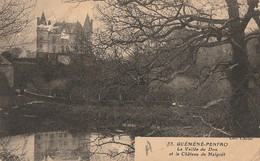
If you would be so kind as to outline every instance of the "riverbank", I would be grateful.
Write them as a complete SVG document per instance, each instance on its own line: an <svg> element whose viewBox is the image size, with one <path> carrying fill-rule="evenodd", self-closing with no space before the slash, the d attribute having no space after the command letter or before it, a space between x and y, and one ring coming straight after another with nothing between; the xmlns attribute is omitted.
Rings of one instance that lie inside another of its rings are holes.
<svg viewBox="0 0 260 161"><path fill-rule="evenodd" d="M71 104L53 101L41 100L24 96L20 96L19 99L20 100L19 105L11 107L7 109L2 109L0 113L1 119L0 136L14 135L28 133L43 132L55 130L101 132L99 131L122 132L135 136L180 136L184 137L219 136L224 136L231 135L226 127L228 115L228 111L224 107L223 103L213 108L209 108L205 109L197 106L192 107L183 105L151 105L121 104L117 102L109 105L96 104L91 105L83 104Z"/></svg>

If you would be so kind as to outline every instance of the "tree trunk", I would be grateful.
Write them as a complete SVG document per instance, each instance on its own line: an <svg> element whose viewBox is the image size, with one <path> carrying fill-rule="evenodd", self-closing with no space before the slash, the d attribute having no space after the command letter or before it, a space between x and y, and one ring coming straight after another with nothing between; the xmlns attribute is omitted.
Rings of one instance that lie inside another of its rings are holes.
<svg viewBox="0 0 260 161"><path fill-rule="evenodd" d="M257 136L257 127L256 122L253 118L253 110L249 108L248 100L249 84L249 64L246 46L246 43L244 39L244 32L239 25L239 22L235 23L235 21L233 24L235 28L233 28L232 43L231 43L233 55L233 67L231 73L231 77L230 81L232 89L232 93L230 101L232 120L233 118L234 136Z"/></svg>
<svg viewBox="0 0 260 161"><path fill-rule="evenodd" d="M238 0L226 0L226 1L228 7L228 11L229 17L231 21L228 27L231 34L230 36L232 49L233 59L233 67L231 73L230 81L232 89L232 93L230 101L231 110L231 114L233 119L234 135L237 136L257 136L258 127L257 126L257 121L253 120L256 117L253 117L254 112L249 106L248 96L249 88L249 62L247 52L247 45L245 39L245 28L244 24L240 21L239 9L239 5ZM251 7L252 10L252 6Z"/></svg>

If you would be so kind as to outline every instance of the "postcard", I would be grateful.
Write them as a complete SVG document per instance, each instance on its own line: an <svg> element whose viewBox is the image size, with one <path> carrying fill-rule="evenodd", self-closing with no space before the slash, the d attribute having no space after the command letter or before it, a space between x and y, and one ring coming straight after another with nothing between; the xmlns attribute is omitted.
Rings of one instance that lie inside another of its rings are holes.
<svg viewBox="0 0 260 161"><path fill-rule="evenodd" d="M259 0L105 0L1 0L0 5L0 161L75 161L105 161L114 160L125 161L129 160L144 161L191 161L260 161L260 119L259 115L260 99L260 23Z"/></svg>

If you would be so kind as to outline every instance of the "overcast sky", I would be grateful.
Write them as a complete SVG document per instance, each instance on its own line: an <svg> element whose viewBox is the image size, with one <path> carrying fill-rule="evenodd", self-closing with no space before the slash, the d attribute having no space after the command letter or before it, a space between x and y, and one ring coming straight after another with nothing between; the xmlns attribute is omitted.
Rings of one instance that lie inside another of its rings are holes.
<svg viewBox="0 0 260 161"><path fill-rule="evenodd" d="M56 21L62 21L64 20L70 22L76 22L77 20L82 23L84 23L85 18L88 13L90 17L93 17L92 10L93 12L94 2L88 2L80 3L80 5L76 5L79 3L63 3L62 0L37 0L37 4L36 7L32 13L36 20L36 17L40 17L42 12L44 11L46 16L47 21L49 19L55 22Z"/></svg>
<svg viewBox="0 0 260 161"><path fill-rule="evenodd" d="M95 10L94 8L96 3L101 3L103 2L91 1L83 2L78 5L78 3L64 3L65 0L37 0L37 3L30 16L33 21L27 29L27 30L22 33L21 32L21 37L27 36L31 39L36 39L36 27L37 27L36 23L37 17L41 17L42 12L44 12L47 20L51 20L52 24L56 22L61 22L64 20L67 22L75 22L79 21L83 26L87 13L90 17L90 18L94 20L94 29L96 25L97 27L97 21L95 21ZM29 45L28 49L35 51L36 49L36 42L35 42L30 45ZM255 24L252 19L247 30L252 30L249 28L254 28Z"/></svg>

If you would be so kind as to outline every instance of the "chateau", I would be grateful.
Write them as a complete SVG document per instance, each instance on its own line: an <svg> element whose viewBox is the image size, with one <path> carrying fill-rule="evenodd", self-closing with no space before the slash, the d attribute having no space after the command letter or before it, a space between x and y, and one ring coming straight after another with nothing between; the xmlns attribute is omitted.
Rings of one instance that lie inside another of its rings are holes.
<svg viewBox="0 0 260 161"><path fill-rule="evenodd" d="M41 18L37 17L37 42L36 46L37 50L37 58L38 58L49 61L49 62L54 63L58 61L65 61L65 65L66 63L66 58L68 64L68 57L72 51L77 51L81 44L79 38L83 35L89 35L84 38L89 40L86 41L91 41L91 35L93 27L93 20L90 20L89 16L87 15L83 26L78 22L73 23L62 21L64 22L57 22L53 24L50 20L48 21L46 20L44 12L43 11ZM91 48L88 49L91 50Z"/></svg>

